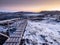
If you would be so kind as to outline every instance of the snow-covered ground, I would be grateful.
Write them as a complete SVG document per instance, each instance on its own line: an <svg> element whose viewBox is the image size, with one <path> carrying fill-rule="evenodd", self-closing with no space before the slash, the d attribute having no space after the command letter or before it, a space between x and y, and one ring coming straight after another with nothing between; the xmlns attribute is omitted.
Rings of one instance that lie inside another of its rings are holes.
<svg viewBox="0 0 60 45"><path fill-rule="evenodd" d="M36 21L31 21L29 20L27 25L25 33L23 38L25 39L25 44L28 45L60 45L60 23L56 22L52 20L46 20L35 22Z"/></svg>
<svg viewBox="0 0 60 45"><path fill-rule="evenodd" d="M20 23L22 23L22 21L16 21L18 22L14 22L14 23L9 25L9 29L8 30L8 26L1 26L0 24L0 32L7 32L5 31L10 30L10 34L11 33L15 31L19 28Z"/></svg>
<svg viewBox="0 0 60 45"><path fill-rule="evenodd" d="M38 21L34 21L28 20L27 23L28 21L27 25L26 30L24 34L24 37L23 37L25 40L25 44L28 45L60 45L60 22L57 22L51 19L48 19L40 21L36 22ZM24 21L18 21L16 22L15 22L11 25L9 26L14 27L17 29L19 28L19 25ZM6 31L8 27L6 29L4 26L0 26L0 31Z"/></svg>
<svg viewBox="0 0 60 45"><path fill-rule="evenodd" d="M6 32L7 30L8 29L4 26L0 26L0 32L3 32L1 31Z"/></svg>

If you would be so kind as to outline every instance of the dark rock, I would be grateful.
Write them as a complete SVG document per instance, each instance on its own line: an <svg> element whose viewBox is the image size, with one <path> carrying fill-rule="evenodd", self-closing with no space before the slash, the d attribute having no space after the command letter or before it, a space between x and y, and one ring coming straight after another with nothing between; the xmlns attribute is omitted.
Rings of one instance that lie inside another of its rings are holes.
<svg viewBox="0 0 60 45"><path fill-rule="evenodd" d="M49 45L47 43L43 43L42 45Z"/></svg>
<svg viewBox="0 0 60 45"><path fill-rule="evenodd" d="M39 35L44 38L46 37L43 35Z"/></svg>
<svg viewBox="0 0 60 45"><path fill-rule="evenodd" d="M49 42L52 44L53 44L53 42Z"/></svg>
<svg viewBox="0 0 60 45"><path fill-rule="evenodd" d="M26 38L26 42L29 43L30 43L28 38L27 40Z"/></svg>

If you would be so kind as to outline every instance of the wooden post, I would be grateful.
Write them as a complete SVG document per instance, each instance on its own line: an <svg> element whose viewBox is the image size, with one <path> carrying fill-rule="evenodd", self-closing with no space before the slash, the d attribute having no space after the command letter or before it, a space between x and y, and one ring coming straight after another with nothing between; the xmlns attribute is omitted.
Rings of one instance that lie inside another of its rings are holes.
<svg viewBox="0 0 60 45"><path fill-rule="evenodd" d="M7 20L7 23L9 35L10 37L10 32L9 23Z"/></svg>
<svg viewBox="0 0 60 45"><path fill-rule="evenodd" d="M16 28L18 27L18 23L17 25L18 19L16 19Z"/></svg>

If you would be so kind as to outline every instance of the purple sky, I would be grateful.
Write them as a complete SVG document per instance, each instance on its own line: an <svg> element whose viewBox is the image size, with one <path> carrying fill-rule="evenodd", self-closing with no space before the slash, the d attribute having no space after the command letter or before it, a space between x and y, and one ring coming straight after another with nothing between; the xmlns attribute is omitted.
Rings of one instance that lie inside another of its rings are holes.
<svg viewBox="0 0 60 45"><path fill-rule="evenodd" d="M0 10L15 11L35 11L35 12L43 10L60 10L60 0L0 0Z"/></svg>

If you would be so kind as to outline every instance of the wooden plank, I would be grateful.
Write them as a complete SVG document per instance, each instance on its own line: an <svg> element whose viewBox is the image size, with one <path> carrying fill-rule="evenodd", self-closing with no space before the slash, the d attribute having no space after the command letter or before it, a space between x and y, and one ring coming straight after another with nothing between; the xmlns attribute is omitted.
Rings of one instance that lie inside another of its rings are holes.
<svg viewBox="0 0 60 45"><path fill-rule="evenodd" d="M13 43L9 43L9 45L13 45Z"/></svg>
<svg viewBox="0 0 60 45"><path fill-rule="evenodd" d="M5 42L14 43L15 43L19 42L17 38L10 38L10 39Z"/></svg>
<svg viewBox="0 0 60 45"><path fill-rule="evenodd" d="M18 37L22 35L20 35L12 35L9 37Z"/></svg>
<svg viewBox="0 0 60 45"><path fill-rule="evenodd" d="M16 35L21 35L22 32L18 33L17 31L15 34Z"/></svg>
<svg viewBox="0 0 60 45"><path fill-rule="evenodd" d="M20 38L20 36L16 36L18 35L14 36L10 36L10 38Z"/></svg>

